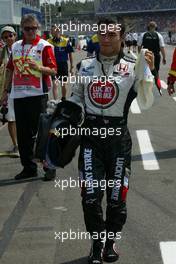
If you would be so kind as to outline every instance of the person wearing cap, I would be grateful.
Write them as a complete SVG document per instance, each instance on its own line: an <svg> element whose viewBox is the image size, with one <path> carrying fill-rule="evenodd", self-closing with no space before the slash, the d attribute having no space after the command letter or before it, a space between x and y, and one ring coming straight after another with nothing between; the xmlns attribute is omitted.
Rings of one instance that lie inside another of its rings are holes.
<svg viewBox="0 0 176 264"><path fill-rule="evenodd" d="M40 114L46 111L46 107L48 98L48 92L51 87L51 80L50 75L55 75L57 70L56 61L54 55L52 46L46 41L40 38L37 32L39 28L39 23L35 16L30 14L22 16L21 22L21 26L23 34L23 38L13 44L11 56L7 65L7 71L5 84L5 88L7 88L12 79L12 87L10 97L14 99L14 106L16 122L18 144L21 162L23 169L20 173L15 176L15 179L18 180L37 176L37 165L34 161L34 151L33 153L34 144L38 128L39 118ZM48 174L50 179L55 177L56 172L55 170L51 171L45 168L45 178Z"/></svg>
<svg viewBox="0 0 176 264"><path fill-rule="evenodd" d="M6 91L3 88L3 80L2 81L2 85L3 93L0 101L0 105L7 104L8 108L7 118L8 122L8 129L13 145L12 149L8 151L9 155L13 155L13 157L19 157L18 147L17 144L16 125L15 121L14 104L13 99L9 97L10 92L11 88L11 82L9 86ZM12 46L16 39L16 33L13 27L10 26L6 26L1 29L1 38L5 44L1 52L0 59L0 64L4 69L4 76L1 78L4 79L6 70L6 66L10 57Z"/></svg>
<svg viewBox="0 0 176 264"><path fill-rule="evenodd" d="M143 33L139 39L138 40L138 49L139 53L142 47L148 49L154 53L155 61L155 68L158 74L160 67L160 62L161 58L160 53L161 51L162 57L162 61L164 66L166 63L166 58L165 45L164 40L162 36L158 31L157 33L157 24L153 21L152 21L148 24L147 31L148 32Z"/></svg>

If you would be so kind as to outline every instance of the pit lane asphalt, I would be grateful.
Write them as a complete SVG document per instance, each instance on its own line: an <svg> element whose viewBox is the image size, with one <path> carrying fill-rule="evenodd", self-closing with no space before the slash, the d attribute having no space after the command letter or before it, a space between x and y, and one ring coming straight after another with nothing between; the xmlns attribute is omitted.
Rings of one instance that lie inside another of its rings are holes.
<svg viewBox="0 0 176 264"><path fill-rule="evenodd" d="M122 237L117 243L120 251L120 260L116 263L123 264L162 264L161 252L159 246L160 241L176 241L176 194L175 190L176 186L176 103L173 98L168 96L165 90L163 96L157 100L153 107L149 110L137 115L130 113L129 118L129 126L133 141L133 151L132 174L130 182L130 189L128 195L128 217L127 222L123 230ZM83 218L79 188L68 188L63 191L57 186L55 188L55 182L42 182L43 172L41 166L39 168L39 176L35 179L17 182L12 179L21 169L19 159L0 158L0 263L7 264L86 264L90 246L90 241L82 239L73 240L69 239L62 243L59 238L55 239L59 232L69 232L71 230L77 233L84 232L85 228ZM136 135L136 130L144 130L148 130L160 169L155 171L148 171L144 170L139 147ZM63 180L71 177L78 180L77 162L77 155L70 165L63 169L57 169L57 180ZM10 145L10 141L6 127L0 130L0 151L7 150ZM166 80L167 73L171 62L173 47L167 45L167 66L161 66L160 76L162 80ZM77 52L74 54L76 62L85 56L85 52Z"/></svg>

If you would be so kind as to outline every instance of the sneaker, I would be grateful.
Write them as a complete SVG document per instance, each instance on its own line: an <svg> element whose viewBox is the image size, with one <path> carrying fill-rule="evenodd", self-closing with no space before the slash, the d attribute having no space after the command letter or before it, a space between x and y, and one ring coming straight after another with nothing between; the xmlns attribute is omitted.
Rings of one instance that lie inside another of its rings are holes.
<svg viewBox="0 0 176 264"><path fill-rule="evenodd" d="M54 179L55 179L56 175L56 169L43 168L45 172L44 179L44 181L50 181Z"/></svg>
<svg viewBox="0 0 176 264"><path fill-rule="evenodd" d="M8 155L12 157L16 157L16 158L20 157L19 150L18 151L18 146L13 146L13 148L11 150L7 151Z"/></svg>
<svg viewBox="0 0 176 264"><path fill-rule="evenodd" d="M91 264L103 264L103 243L100 241L99 240L97 241L94 240L92 245L89 257L88 263Z"/></svg>
<svg viewBox="0 0 176 264"><path fill-rule="evenodd" d="M119 254L117 250L116 245L114 241L115 240L112 240L108 239L105 244L105 245L103 253L103 260L107 262L114 262L118 260L119 258Z"/></svg>
<svg viewBox="0 0 176 264"><path fill-rule="evenodd" d="M37 171L27 171L23 169L20 173L15 176L15 180L18 180L25 179L33 177L37 177Z"/></svg>

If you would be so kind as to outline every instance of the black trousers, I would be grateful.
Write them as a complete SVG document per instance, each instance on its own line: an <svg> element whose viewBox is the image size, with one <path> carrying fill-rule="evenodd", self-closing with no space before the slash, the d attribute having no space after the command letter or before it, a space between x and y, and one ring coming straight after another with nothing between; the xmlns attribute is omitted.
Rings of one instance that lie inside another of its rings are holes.
<svg viewBox="0 0 176 264"><path fill-rule="evenodd" d="M97 136L83 136L80 148L79 163L80 180L86 184L82 184L82 203L86 228L88 232L92 235L95 233L108 232L113 232L115 237L117 233L121 231L124 224L125 224L127 216L126 199L128 188L128 183L130 175L131 163L131 157L132 141L127 127L123 126L121 129L122 134L119 136L108 136L104 139ZM104 186L102 189L102 180L106 182L106 195L107 199L106 214L106 220L103 219L102 200L104 193ZM94 124L91 120L87 126L88 127L94 126L100 128L104 124L102 124L96 120ZM118 181L118 185L110 186L110 180L116 182ZM115 128L121 127L116 124ZM100 183L96 186L95 182ZM112 127L110 123L108 127ZM88 180L90 184L87 183Z"/></svg>
<svg viewBox="0 0 176 264"><path fill-rule="evenodd" d="M154 53L155 63L154 61L155 65L155 68L158 74L160 67L160 65L161 57L159 53L155 54L157 53Z"/></svg>
<svg viewBox="0 0 176 264"><path fill-rule="evenodd" d="M40 114L45 112L46 110L47 103L48 97L47 95L43 95L41 96L36 96L28 97L24 98L14 99L14 106L16 122L17 136L17 138L20 156L21 162L26 172L32 172L37 170L37 164L33 161L34 155L33 150L37 132Z"/></svg>

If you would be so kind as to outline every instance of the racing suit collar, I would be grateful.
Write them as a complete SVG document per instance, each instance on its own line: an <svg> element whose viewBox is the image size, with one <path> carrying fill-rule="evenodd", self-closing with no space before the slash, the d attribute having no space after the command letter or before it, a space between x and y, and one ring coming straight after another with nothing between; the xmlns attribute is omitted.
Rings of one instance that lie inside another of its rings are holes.
<svg viewBox="0 0 176 264"><path fill-rule="evenodd" d="M124 57L124 54L123 49L121 49L116 58L113 64L114 65L119 64L120 60L120 59ZM101 52L97 53L96 57L99 62L101 63L100 57L100 53Z"/></svg>

